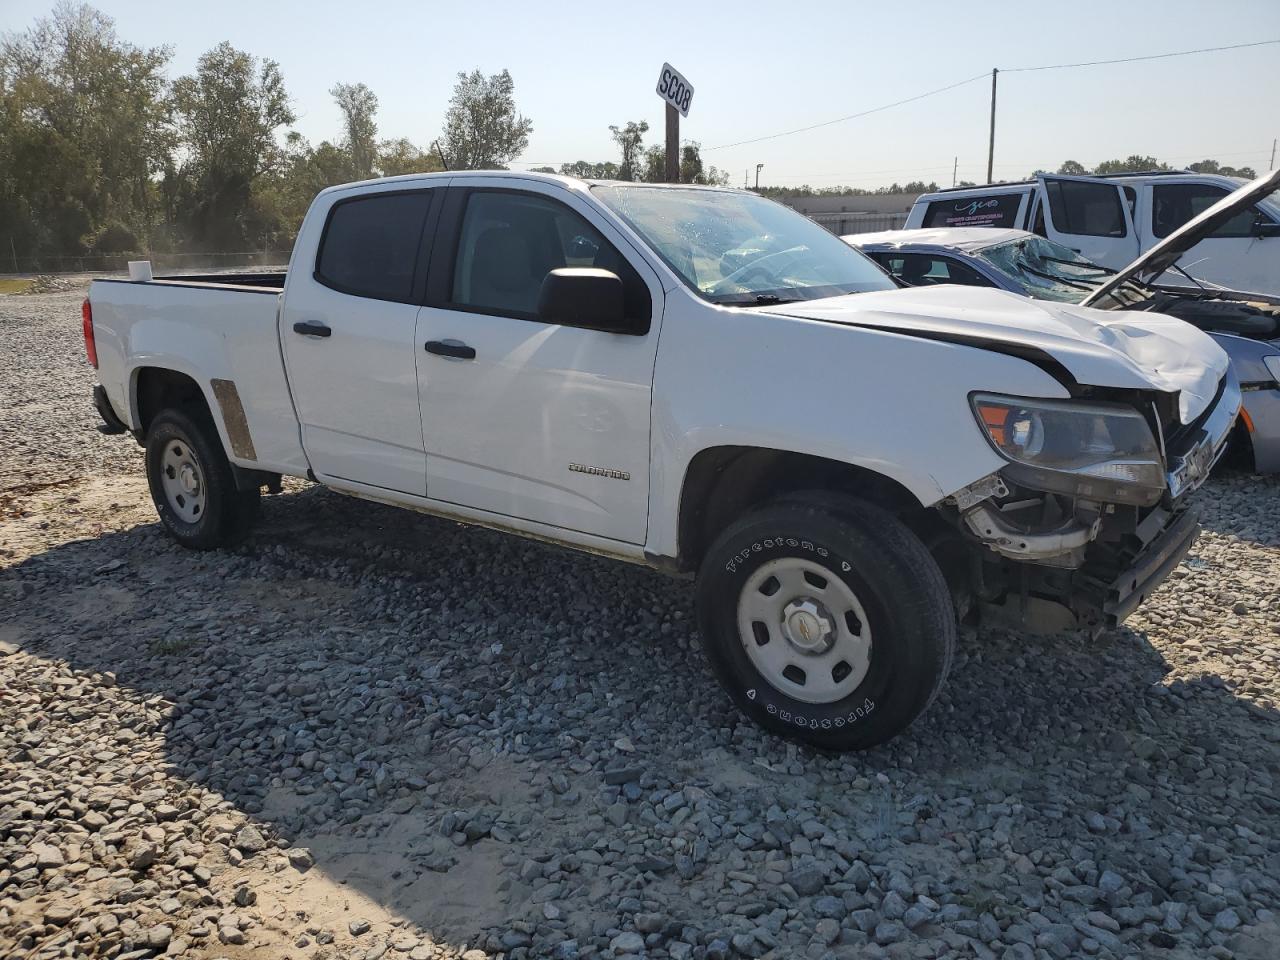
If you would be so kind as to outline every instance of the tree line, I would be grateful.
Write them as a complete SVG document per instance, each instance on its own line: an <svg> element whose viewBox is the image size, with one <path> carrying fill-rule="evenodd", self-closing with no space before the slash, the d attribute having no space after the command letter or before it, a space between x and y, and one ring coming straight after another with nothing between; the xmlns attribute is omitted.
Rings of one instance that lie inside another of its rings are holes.
<svg viewBox="0 0 1280 960"><path fill-rule="evenodd" d="M406 138L378 139L377 97L364 83L338 83L330 90L343 116L342 136L313 145L291 128L296 116L279 65L222 42L200 56L194 73L169 81L165 71L173 55L169 47L141 48L117 36L113 19L87 5L62 4L28 30L0 38L0 256L108 254L148 251L245 251L288 247L314 194L327 186L352 180L442 169L447 156L455 168L502 167L525 149L533 124L515 110L511 74L460 73L435 151L425 150Z"/></svg>
<svg viewBox="0 0 1280 960"><path fill-rule="evenodd" d="M1184 168L1172 166L1152 156L1134 154L1124 159L1105 160L1090 168L1074 160L1064 161L1055 171L1035 170L1026 179L1033 179L1038 175L1054 172L1059 175L1082 176L1176 170L1185 169L1196 173L1217 174L1251 180L1258 176L1254 168L1247 166L1233 167L1208 158L1191 164ZM938 191L941 187L935 182L911 181L904 184L895 182L890 185L872 189L846 186L812 187L807 184L797 187L760 187L759 192L771 197L801 196L866 196L890 194L909 194L916 195ZM959 180L957 187L978 186L973 180Z"/></svg>
<svg viewBox="0 0 1280 960"><path fill-rule="evenodd" d="M438 137L426 148L406 138L378 138L378 97L363 83L336 83L330 91L343 117L340 136L313 145L292 128L296 117L279 64L220 43L200 56L194 72L169 81L170 47L141 48L119 37L112 19L89 5L64 3L24 32L0 37L0 257L187 251L219 252L289 248L312 197L324 187L353 180L446 169L502 169L518 158L527 147L534 123L517 110L511 73L459 73ZM618 152L618 160L578 161L537 169L585 178L660 182L665 176L665 147L645 144L646 121L608 127ZM915 181L868 190L861 188L763 187L767 195L919 193L937 190L937 184ZM704 163L696 141L680 147L680 180L692 183L728 184L728 174ZM1077 174L1169 168L1154 157L1134 156L1088 169L1076 161L1064 161L1058 173ZM1252 178L1255 172L1204 160L1190 169Z"/></svg>
<svg viewBox="0 0 1280 960"><path fill-rule="evenodd" d="M88 5L64 3L25 31L0 37L0 254L1 258L174 251L223 252L289 248L312 197L324 187L355 180L448 169L504 169L526 149L534 123L517 111L511 73L459 73L439 134L427 148L407 138L378 138L378 96L363 83L337 83L329 91L343 116L340 136L313 145L292 127L297 117L279 65L221 42L200 56L193 73L168 80L171 47L141 48L118 36L112 18ZM618 179L661 179L661 147L643 149L644 122L611 128L621 151L621 163L565 163L557 173ZM696 142L682 147L682 179L707 183L727 180L714 167L704 171Z"/></svg>
<svg viewBox="0 0 1280 960"><path fill-rule="evenodd" d="M582 160L561 164L558 169L547 166L533 168L534 172L556 173L587 179L659 182L665 181L665 145L659 144L644 147L644 135L650 130L646 121L628 121L624 126L609 126L612 137L620 152L620 161L593 162ZM679 162L680 182L723 186L729 183L729 175L713 166L704 166L698 142L689 141L681 144Z"/></svg>

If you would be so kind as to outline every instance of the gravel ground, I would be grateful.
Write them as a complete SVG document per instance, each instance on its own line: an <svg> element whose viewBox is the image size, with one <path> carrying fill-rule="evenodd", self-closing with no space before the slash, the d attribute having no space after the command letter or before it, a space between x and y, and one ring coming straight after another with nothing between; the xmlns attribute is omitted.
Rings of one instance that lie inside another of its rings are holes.
<svg viewBox="0 0 1280 960"><path fill-rule="evenodd" d="M258 534L239 551L200 555L177 548L158 529L133 442L96 433L74 292L0 298L0 956L269 958L696 957L1274 957L1280 926L1280 483L1237 475L1214 479L1201 494L1209 526L1187 562L1129 625L1095 640L965 634L948 688L909 734L869 754L828 757L767 736L741 720L709 676L692 623L691 586L643 570L337 496L301 482L266 500Z"/></svg>

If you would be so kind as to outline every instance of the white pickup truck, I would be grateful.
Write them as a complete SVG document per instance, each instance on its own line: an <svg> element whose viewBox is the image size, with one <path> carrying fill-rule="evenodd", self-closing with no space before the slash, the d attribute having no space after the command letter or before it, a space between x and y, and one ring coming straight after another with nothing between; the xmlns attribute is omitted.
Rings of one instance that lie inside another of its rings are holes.
<svg viewBox="0 0 1280 960"><path fill-rule="evenodd" d="M1241 397L1220 348L1192 326L1164 316L1103 312L977 288L900 289L871 261L796 212L745 191L596 182L521 173L447 173L380 180L324 190L306 215L286 274L94 281L84 308L84 335L101 383L94 395L106 425L145 444L148 481L162 523L179 543L198 549L226 546L248 531L263 487L278 491L280 475L306 476L334 490L680 573L696 573L700 634L713 667L738 706L765 727L836 751L871 746L903 730L934 698L950 665L958 618L996 611L1031 625L1100 627L1123 620L1180 560L1199 530L1187 494L1206 477L1236 417Z"/></svg>

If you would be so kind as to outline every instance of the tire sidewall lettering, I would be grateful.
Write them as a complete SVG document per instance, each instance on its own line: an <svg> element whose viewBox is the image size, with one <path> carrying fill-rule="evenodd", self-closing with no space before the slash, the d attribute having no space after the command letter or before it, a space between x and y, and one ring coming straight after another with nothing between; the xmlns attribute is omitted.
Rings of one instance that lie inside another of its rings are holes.
<svg viewBox="0 0 1280 960"><path fill-rule="evenodd" d="M800 549L825 559L830 558L830 552L827 548L807 540L793 537L780 536L760 539L739 551L725 563L725 572L732 574L754 554L759 554L782 548Z"/></svg>
<svg viewBox="0 0 1280 960"><path fill-rule="evenodd" d="M768 715L776 718L784 724L792 724L801 728L827 731L851 726L869 716L875 711L877 704L872 697L864 697L863 702L835 717L811 716L800 712L791 707L779 706L766 693L758 695L757 701Z"/></svg>
<svg viewBox="0 0 1280 960"><path fill-rule="evenodd" d="M806 712L800 702L781 696L761 677L762 682L753 686L757 693L751 704L751 710L760 710L781 723L813 731L826 731L850 727L865 719L876 710L877 702L873 697L864 695L861 700L850 708L844 708L835 716ZM848 571L852 566L819 543L794 536L780 535L760 537L733 555L726 563L724 569L728 574L738 574L748 561L763 562L764 555L779 551L806 553L825 561L830 561L832 574L839 576L838 570ZM813 708L830 707L834 704L821 705L815 704Z"/></svg>

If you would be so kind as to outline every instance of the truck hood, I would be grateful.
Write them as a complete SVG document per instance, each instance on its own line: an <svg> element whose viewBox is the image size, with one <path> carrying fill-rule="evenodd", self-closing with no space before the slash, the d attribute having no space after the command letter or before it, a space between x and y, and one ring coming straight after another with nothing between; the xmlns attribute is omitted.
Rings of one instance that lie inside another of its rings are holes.
<svg viewBox="0 0 1280 960"><path fill-rule="evenodd" d="M1124 283L1131 280L1144 284L1152 282L1177 263L1180 256L1241 210L1256 203L1280 188L1280 169L1275 169L1242 186L1205 210L1151 248L1088 295L1082 302L1085 307L1101 302L1104 297Z"/></svg>
<svg viewBox="0 0 1280 960"><path fill-rule="evenodd" d="M1181 320L1155 313L1111 312L1062 303L1035 300L997 289L946 285L864 293L765 308L762 312L966 344L1036 360L1050 359L1079 384L1101 387L1153 390L1178 394L1180 420L1189 424L1209 405L1228 366L1228 358L1209 336ZM974 387L998 391L1000 384L979 384Z"/></svg>

